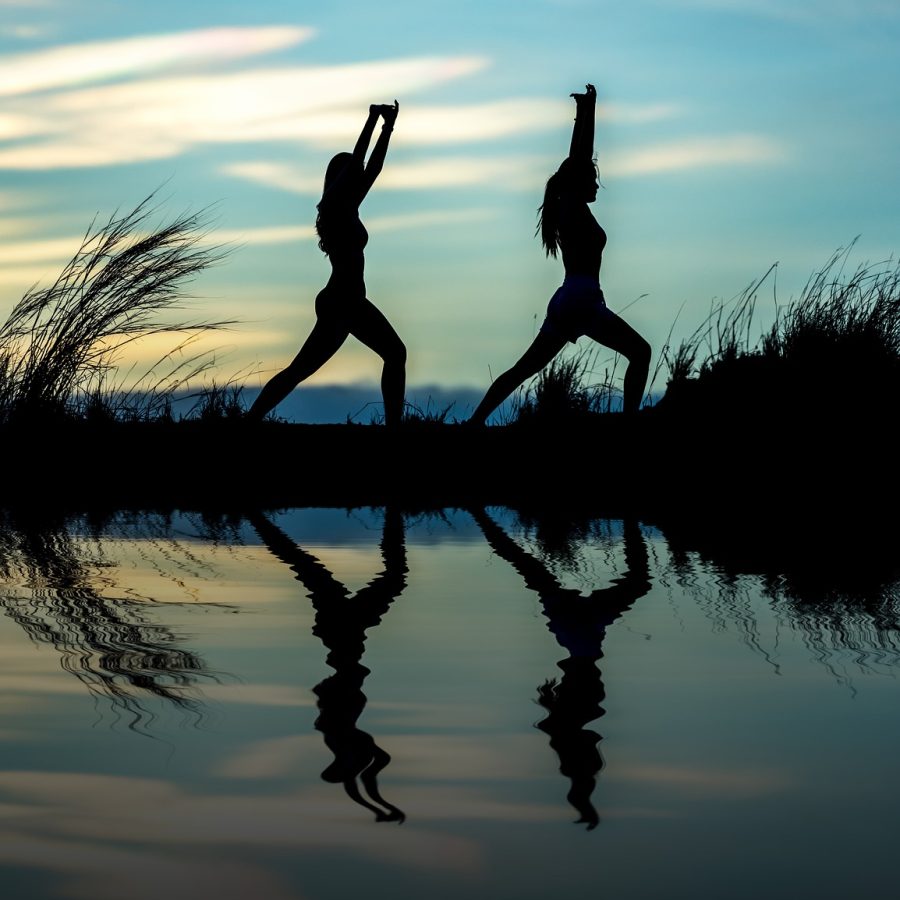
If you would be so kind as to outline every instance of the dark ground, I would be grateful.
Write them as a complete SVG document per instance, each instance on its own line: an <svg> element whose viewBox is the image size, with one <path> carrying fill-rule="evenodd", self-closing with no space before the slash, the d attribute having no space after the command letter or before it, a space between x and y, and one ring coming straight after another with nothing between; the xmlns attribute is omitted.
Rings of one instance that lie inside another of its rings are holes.
<svg viewBox="0 0 900 900"><path fill-rule="evenodd" d="M549 421L480 428L434 423L411 423L392 430L376 425L313 425L235 421L19 426L0 429L6 464L0 506L45 505L70 508L164 508L227 509L309 505L368 506L396 503L417 508L487 504L585 507L603 515L689 515L768 516L784 511L891 514L897 507L896 447L889 421L795 415L756 421L735 415L690 416L653 409L631 417L611 413L580 421Z"/></svg>

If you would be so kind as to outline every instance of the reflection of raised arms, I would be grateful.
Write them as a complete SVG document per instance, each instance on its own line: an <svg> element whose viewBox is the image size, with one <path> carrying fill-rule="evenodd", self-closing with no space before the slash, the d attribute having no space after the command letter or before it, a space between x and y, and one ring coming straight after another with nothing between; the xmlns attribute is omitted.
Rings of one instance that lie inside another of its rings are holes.
<svg viewBox="0 0 900 900"><path fill-rule="evenodd" d="M393 105L388 104L370 105L368 116L353 151L353 156L364 169L362 189L360 197L360 201L364 198L381 171L383 166L391 135L399 109L399 103L395 100ZM365 157L379 115L385 120L380 133L367 163Z"/></svg>
<svg viewBox="0 0 900 900"><path fill-rule="evenodd" d="M545 597L553 595L578 595L579 591L565 588L542 561L522 548L481 508L468 510L481 529L489 545L497 555L508 562L523 577L526 587ZM611 586L594 590L587 596L591 599L603 599L618 616L648 591L650 586L647 549L639 525L635 520L625 519L623 523L623 539L626 570L623 575L612 580Z"/></svg>
<svg viewBox="0 0 900 900"><path fill-rule="evenodd" d="M523 577L526 587L542 595L563 590L561 583L542 562L519 546L491 517L482 506L468 510L482 531L488 544L497 555L509 563Z"/></svg>
<svg viewBox="0 0 900 900"><path fill-rule="evenodd" d="M350 593L315 556L302 549L280 528L262 513L251 513L248 519L271 553L291 567L308 591L315 605L328 600L339 600L349 597ZM356 601L383 599L385 610L406 586L405 577L407 573L403 518L397 510L386 509L380 548L384 569L354 595Z"/></svg>
<svg viewBox="0 0 900 900"><path fill-rule="evenodd" d="M576 103L576 114L569 154L571 159L584 159L589 161L593 159L594 147L596 90L592 84L587 84L584 93L571 93Z"/></svg>

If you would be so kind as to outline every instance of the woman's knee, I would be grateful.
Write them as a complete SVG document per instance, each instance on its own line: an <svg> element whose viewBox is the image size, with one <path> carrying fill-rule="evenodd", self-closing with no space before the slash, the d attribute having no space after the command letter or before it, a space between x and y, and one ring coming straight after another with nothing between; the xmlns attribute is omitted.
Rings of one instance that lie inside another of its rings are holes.
<svg viewBox="0 0 900 900"><path fill-rule="evenodd" d="M624 355L630 364L642 367L649 367L652 355L652 349L650 344L640 335L634 334L627 346L622 349L622 355Z"/></svg>
<svg viewBox="0 0 900 900"><path fill-rule="evenodd" d="M407 359L407 349L405 343L398 337L387 346L382 354L382 357L385 364L395 367L405 367Z"/></svg>
<svg viewBox="0 0 900 900"><path fill-rule="evenodd" d="M639 337L636 343L635 360L639 365L649 366L652 355L652 349L650 344L643 337Z"/></svg>

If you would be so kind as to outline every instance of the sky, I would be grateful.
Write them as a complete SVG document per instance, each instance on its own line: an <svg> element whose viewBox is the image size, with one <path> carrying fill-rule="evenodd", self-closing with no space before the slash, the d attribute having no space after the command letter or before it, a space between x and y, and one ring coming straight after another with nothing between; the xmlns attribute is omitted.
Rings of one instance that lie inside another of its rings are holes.
<svg viewBox="0 0 900 900"><path fill-rule="evenodd" d="M526 348L562 275L561 262L546 258L534 233L544 183L568 151L574 105L569 95L591 81L598 89L596 153L603 187L592 210L609 235L601 277L608 304L651 342L656 363L665 345L695 330L716 300L733 297L778 262L757 309L763 325L837 249L853 243L854 263L886 260L900 250L900 4L893 0L485 0L357 2L132 2L128 0L0 0L0 315L4 317L29 286L49 283L74 251L90 221L129 208L159 189L160 221L188 210L209 209L212 238L231 245L226 258L187 286L194 318L238 320L230 330L205 337L201 347L215 353L215 378L258 385L290 360L314 322L313 300L331 271L312 230L325 164L335 152L351 149L371 103L399 101L400 111L384 170L360 210L370 234L366 265L368 293L408 344L408 383L479 392ZM352 338L309 385L376 385L381 361ZM161 355L160 337L131 347L123 365L145 365Z"/></svg>

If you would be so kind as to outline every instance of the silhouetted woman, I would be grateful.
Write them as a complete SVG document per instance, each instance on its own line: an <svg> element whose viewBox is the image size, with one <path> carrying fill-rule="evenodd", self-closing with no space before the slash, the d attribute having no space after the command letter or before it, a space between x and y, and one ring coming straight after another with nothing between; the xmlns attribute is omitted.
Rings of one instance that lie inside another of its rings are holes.
<svg viewBox="0 0 900 900"><path fill-rule="evenodd" d="M293 361L266 384L248 412L248 419L261 420L301 382L312 375L334 355L350 334L382 357L384 363L381 381L386 425L399 423L404 405L406 348L386 318L366 296L364 277L364 249L368 240L368 234L359 217L359 207L382 168L399 107L396 99L393 105L373 105L352 153L339 153L331 159L326 170L322 197L317 207L316 227L320 249L330 258L332 273L326 285L315 299L316 324ZM380 135L366 164L365 158L378 116L384 119Z"/></svg>
<svg viewBox="0 0 900 900"><path fill-rule="evenodd" d="M603 761L598 745L602 736L585 726L604 714L605 689L597 662L603 657L603 645L607 628L650 589L647 548L637 521L630 519L623 520L623 542L626 570L607 587L594 590L585 597L578 590L564 587L542 561L519 546L482 507L470 510L492 550L519 573L528 589L538 594L549 629L569 655L557 663L563 674L559 679L549 679L538 688L538 702L549 714L535 726L547 734L560 762L560 772L571 781L567 798L579 815L577 822L592 830L601 821L591 799Z"/></svg>
<svg viewBox="0 0 900 900"><path fill-rule="evenodd" d="M384 570L353 595L316 557L296 545L290 537L262 513L252 513L249 519L260 538L273 555L288 565L308 591L315 610L314 633L329 651L326 660L335 673L321 681L313 690L317 697L319 713L314 725L334 755L334 761L322 773L323 781L342 784L347 795L355 802L374 813L376 821L404 822L402 810L383 799L376 779L392 758L379 746L372 736L358 727L357 722L365 707L367 697L361 688L370 670L361 663L367 630L379 624L393 602L405 588L407 570L403 516L398 509L388 507L385 511L381 549Z"/></svg>
<svg viewBox="0 0 900 900"><path fill-rule="evenodd" d="M576 115L569 155L547 182L538 227L546 254L555 258L561 253L565 271L564 281L550 300L545 320L531 345L517 362L494 381L470 419L471 423L484 424L491 413L521 384L549 364L568 342L574 342L583 334L625 357L628 362L623 384L623 411L632 412L639 410L648 376L651 347L637 332L607 307L599 281L601 258L608 237L587 206L596 199L599 184L593 154L596 89L588 83L585 94L572 94L576 102Z"/></svg>

